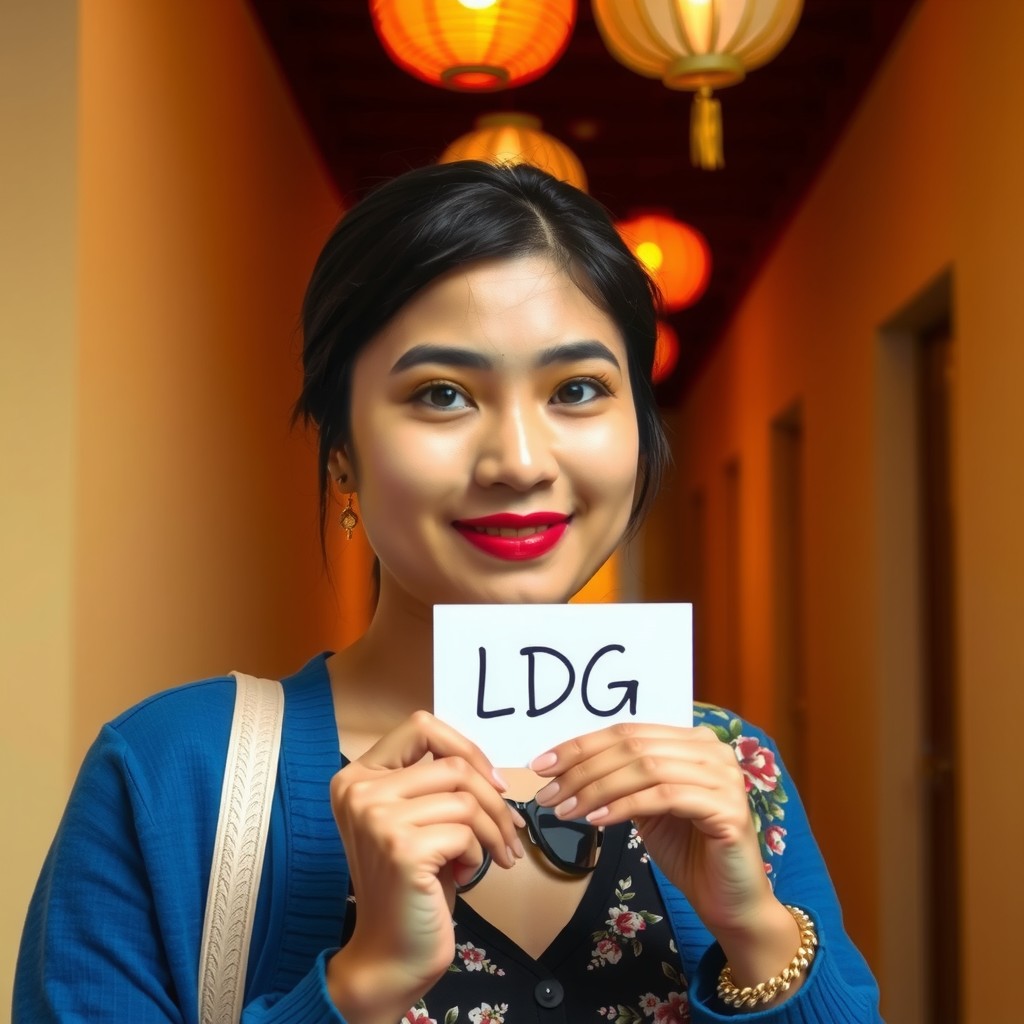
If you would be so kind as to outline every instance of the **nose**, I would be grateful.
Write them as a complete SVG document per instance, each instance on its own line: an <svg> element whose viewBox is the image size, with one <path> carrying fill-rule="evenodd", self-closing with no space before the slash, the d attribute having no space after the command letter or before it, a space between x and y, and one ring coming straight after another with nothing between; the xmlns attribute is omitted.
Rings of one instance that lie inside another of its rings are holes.
<svg viewBox="0 0 1024 1024"><path fill-rule="evenodd" d="M558 476L558 465L554 445L554 432L543 411L527 402L515 402L499 410L481 425L480 447L475 470L475 481L482 486L505 485L517 491L527 491L550 482Z"/></svg>

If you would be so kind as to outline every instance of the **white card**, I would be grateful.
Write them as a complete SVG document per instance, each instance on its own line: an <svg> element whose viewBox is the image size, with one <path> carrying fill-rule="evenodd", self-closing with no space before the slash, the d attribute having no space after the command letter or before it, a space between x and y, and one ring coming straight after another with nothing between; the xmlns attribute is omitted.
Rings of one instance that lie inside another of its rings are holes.
<svg viewBox="0 0 1024 1024"><path fill-rule="evenodd" d="M520 767L560 742L624 721L682 726L692 726L692 610L689 604L437 605L434 609L434 714L475 742L496 767Z"/></svg>

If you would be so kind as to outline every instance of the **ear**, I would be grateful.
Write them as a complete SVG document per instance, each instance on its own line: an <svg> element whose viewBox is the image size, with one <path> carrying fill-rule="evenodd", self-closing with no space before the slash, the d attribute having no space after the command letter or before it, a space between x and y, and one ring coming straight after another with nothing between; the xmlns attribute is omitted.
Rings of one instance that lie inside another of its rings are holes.
<svg viewBox="0 0 1024 1024"><path fill-rule="evenodd" d="M331 450L328 462L328 468L331 476L338 485L340 490L346 493L357 490L354 471L350 458L344 448L336 448Z"/></svg>

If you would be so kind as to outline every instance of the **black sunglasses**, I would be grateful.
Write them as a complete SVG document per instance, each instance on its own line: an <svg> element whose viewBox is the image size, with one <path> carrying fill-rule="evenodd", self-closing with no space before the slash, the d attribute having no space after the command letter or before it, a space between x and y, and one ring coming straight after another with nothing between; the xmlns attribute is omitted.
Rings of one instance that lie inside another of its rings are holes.
<svg viewBox="0 0 1024 1024"><path fill-rule="evenodd" d="M594 870L601 845L602 829L583 818L563 820L556 816L553 808L540 806L534 798L526 803L506 798L506 803L525 819L529 836L532 843L540 848L549 862L567 874L584 875ZM485 849L483 863L467 884L456 887L459 894L470 891L482 879L492 861L490 855Z"/></svg>

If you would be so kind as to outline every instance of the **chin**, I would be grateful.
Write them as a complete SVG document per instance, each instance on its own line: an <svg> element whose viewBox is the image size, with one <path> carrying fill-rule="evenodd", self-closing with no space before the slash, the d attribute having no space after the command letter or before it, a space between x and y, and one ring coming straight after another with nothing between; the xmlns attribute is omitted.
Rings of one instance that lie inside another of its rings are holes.
<svg viewBox="0 0 1024 1024"><path fill-rule="evenodd" d="M520 589L507 587L483 592L477 591L450 596L436 602L446 604L521 604L525 605L546 604L566 604L574 592L540 590L533 588Z"/></svg>
<svg viewBox="0 0 1024 1024"><path fill-rule="evenodd" d="M580 590L585 586L589 579L589 575L569 580L554 581L549 579L513 580L496 581L490 585L475 589L473 594L457 602L453 601L447 603L498 604L565 604Z"/></svg>

